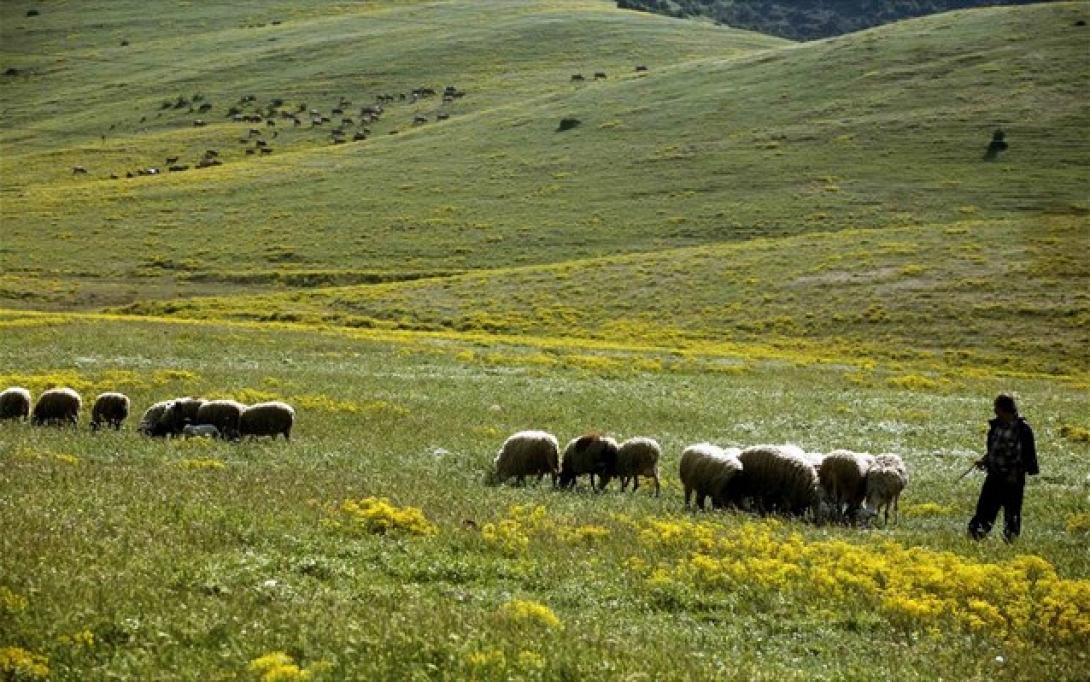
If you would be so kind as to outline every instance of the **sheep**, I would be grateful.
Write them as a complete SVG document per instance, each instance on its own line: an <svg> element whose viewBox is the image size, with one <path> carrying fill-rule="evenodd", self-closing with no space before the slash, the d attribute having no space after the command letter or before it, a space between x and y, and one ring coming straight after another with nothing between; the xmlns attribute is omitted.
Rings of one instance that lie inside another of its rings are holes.
<svg viewBox="0 0 1090 682"><path fill-rule="evenodd" d="M211 400L203 403L198 409L194 422L196 425L207 424L215 425L225 438L237 438L239 434L239 424L241 416L246 406L235 400Z"/></svg>
<svg viewBox="0 0 1090 682"><path fill-rule="evenodd" d="M252 439L261 436L271 436L274 441L277 435L282 434L285 440L290 440L290 434L295 418L295 410L289 405L279 400L255 404L245 408L241 413L238 424L238 432L240 436L248 436Z"/></svg>
<svg viewBox="0 0 1090 682"><path fill-rule="evenodd" d="M621 491L625 492L630 478L633 483L633 492L637 491L639 484L639 476L647 476L654 480L656 498L660 495L661 487L659 477L658 463L661 457L661 447L658 442L650 438L636 437L624 441L619 447L617 455L617 473L621 481Z"/></svg>
<svg viewBox="0 0 1090 682"><path fill-rule="evenodd" d="M824 500L830 507L831 515L835 520L848 521L855 516L864 500L866 489L866 474L874 458L870 455L843 450L835 450L826 455L821 462L818 471L819 482Z"/></svg>
<svg viewBox="0 0 1090 682"><path fill-rule="evenodd" d="M560 470L559 463L559 443L555 436L547 432L530 430L515 433L504 441L493 462L492 479L495 483L502 483L514 475L518 484L523 484L527 475L537 475L539 483L545 474L549 474L554 488L557 484L557 478Z"/></svg>
<svg viewBox="0 0 1090 682"><path fill-rule="evenodd" d="M571 77L571 81L576 82L580 82L585 80L584 76L580 74L573 74Z"/></svg>
<svg viewBox="0 0 1090 682"><path fill-rule="evenodd" d="M181 433L186 425L196 423L200 407L206 402L202 399L188 396L174 399L169 402L159 421L166 429L168 434L177 435Z"/></svg>
<svg viewBox="0 0 1090 682"><path fill-rule="evenodd" d="M0 393L0 420L14 419L21 420L25 420L30 414L32 401L30 391L22 387L10 387Z"/></svg>
<svg viewBox="0 0 1090 682"><path fill-rule="evenodd" d="M92 430L98 430L103 423L112 427L116 430L120 430L122 422L128 417L130 410L130 400L125 394L114 392L100 393L96 398L92 408L92 417L90 423Z"/></svg>
<svg viewBox="0 0 1090 682"><path fill-rule="evenodd" d="M188 424L183 427L182 434L186 439L193 437L201 437L220 438L221 434L215 426L210 424L198 425Z"/></svg>
<svg viewBox="0 0 1090 682"><path fill-rule="evenodd" d="M739 483L739 499L752 499L760 512L779 512L792 515L803 515L809 510L817 517L819 510L819 484L817 471L807 460L802 450L792 445L760 445L744 449L738 456L743 468Z"/></svg>
<svg viewBox="0 0 1090 682"><path fill-rule="evenodd" d="M866 473L864 513L868 521L876 516L884 507L884 525L888 524L890 507L893 507L895 524L899 519L898 503L900 495L909 482L907 469L903 461L897 454L886 454L876 455Z"/></svg>
<svg viewBox="0 0 1090 682"><path fill-rule="evenodd" d="M87 174L87 169L83 166L77 165L73 167L73 175L82 174Z"/></svg>
<svg viewBox="0 0 1090 682"><path fill-rule="evenodd" d="M614 439L596 434L588 434L572 439L565 448L561 460L561 469L558 484L560 488L574 488L578 476L589 473L591 488L595 489L595 475L598 475L598 490L604 490L610 479L616 475L618 446Z"/></svg>
<svg viewBox="0 0 1090 682"><path fill-rule="evenodd" d="M726 449L707 443L689 445L682 453L679 468L680 477L685 491L685 507L689 509L691 496L695 491L697 507L703 511L706 497L711 497L713 507L725 507L734 502L738 474L742 471L742 465L738 458L739 449L734 448Z"/></svg>
<svg viewBox="0 0 1090 682"><path fill-rule="evenodd" d="M145 410L138 425L137 430L141 434L153 437L164 437L170 433L170 429L167 424L162 420L172 401L161 401L152 405Z"/></svg>
<svg viewBox="0 0 1090 682"><path fill-rule="evenodd" d="M69 387L48 389L40 395L32 413L32 424L37 425L56 423L62 424L66 422L76 425L82 404L82 399L76 391Z"/></svg>

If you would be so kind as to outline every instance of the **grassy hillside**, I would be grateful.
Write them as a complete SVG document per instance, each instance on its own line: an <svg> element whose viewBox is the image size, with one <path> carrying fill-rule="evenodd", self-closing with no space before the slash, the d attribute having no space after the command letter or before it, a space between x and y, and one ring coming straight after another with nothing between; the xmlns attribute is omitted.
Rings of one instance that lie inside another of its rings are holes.
<svg viewBox="0 0 1090 682"><path fill-rule="evenodd" d="M1086 210L1087 106L1082 96L1090 67L1071 19L1086 12L1082 3L942 15L804 47L779 48L771 39L614 9L604 4L499 5L480 23L465 4L446 3L427 8L428 21L469 24L469 33L447 31L447 45L437 45L434 33L406 23L404 40L358 41L361 30L385 31L370 15L316 19L315 35L327 40L333 25L348 36L328 58L324 42L266 63L265 52L281 44L236 38L257 50L237 70L213 71L210 47L184 52L206 67L202 76L148 88L148 95L56 114L50 127L83 129L71 147L45 135L5 140L3 217L8 232L0 262L9 277L4 296L32 305L94 305L215 290L209 283L276 284L284 271L313 273L331 283L399 271L428 272L539 263L815 231L951 222L971 211L979 218ZM362 102L375 91L406 89L419 81L454 84L466 91L450 120L412 128L410 106L395 104L368 141L332 146L316 132L280 129L289 146L264 159L231 150L250 125L221 123L194 129L186 121L131 131L136 112L152 116L164 97L200 90L220 108L243 93L311 100L320 92L324 111L342 94ZM210 145L221 148L225 166L195 172L111 181L104 175L175 153L190 159ZM17 123L34 117L36 99L60 90L9 77L4 86ZM347 77L319 86L318 74L354 73L368 62L401 64L399 76L374 84ZM992 130L998 125L1008 130L1011 148L998 164L980 161ZM93 140L126 107L130 130L118 139ZM493 60L497 39L535 52L508 63ZM569 74L600 69L614 76L606 81L571 84ZM572 114L584 122L575 130L557 134L557 120ZM81 62L71 77L89 83L97 62ZM645 78L629 73L638 61L653 67ZM157 54L184 49L174 37ZM71 176L75 163L89 167L89 176ZM385 12L425 12L416 6Z"/></svg>
<svg viewBox="0 0 1090 682"><path fill-rule="evenodd" d="M809 44L619 9L610 0L142 3L0 3L0 388L72 386L86 398L78 430L0 423L0 679L309 679L932 679L1087 679L1090 620L1088 395L1090 118L1086 1L939 15ZM792 441L815 453L841 448L902 454L911 472L898 523L864 530L738 512L687 514L676 472L683 446L704 440L725 445ZM587 431L656 437L663 445L663 495L486 485L488 465L507 434L545 428L564 440ZM963 538L981 477L957 478L979 455L993 396L1012 390L1037 432L1042 474L1028 483L1023 537L1013 546ZM291 441L150 440L134 432L139 413L155 401L179 395L289 401L299 413ZM106 389L129 393L135 412L121 432L91 433L86 402ZM135 169L195 163L212 148L222 166L126 178ZM981 158L995 128L1005 129L1010 148L991 163ZM411 99L413 88L449 86L464 97ZM389 94L381 120L360 125L359 109ZM333 144L331 128L344 127L349 142ZM331 122L311 127L311 108ZM558 133L564 116L582 123Z"/></svg>
<svg viewBox="0 0 1090 682"><path fill-rule="evenodd" d="M655 354L597 352L599 362L541 367L532 348L487 346L448 338L432 341L377 332L231 324L111 320L94 317L3 315L0 384L19 382L37 391L59 380L89 395L106 388L126 390L140 409L163 396L187 394L289 399L301 409L292 442L230 444L142 439L129 429L118 434L0 425L0 652L10 645L46 657L54 678L261 679L249 662L280 650L320 679L401 679L725 678L929 679L938 664L953 678L1082 680L1088 668L1083 645L1090 630L1085 500L1090 446L1063 435L1086 424L1086 392L1043 379L1016 382L1025 408L1037 430L1044 474L1028 486L1024 539L1013 549L996 540L972 546L961 536L980 478L953 482L977 455L991 396L1011 383L981 376L953 391L859 385L851 369L754 362L742 371L716 372L702 365L654 371ZM795 522L762 522L740 514L683 514L676 461L684 444L705 439L725 443L793 440L814 451L842 447L901 452L913 472L898 526L867 532ZM588 429L657 436L665 448L663 495L573 492L481 485L487 463L506 434L528 426L552 429L562 440ZM372 534L342 503L372 497L420 509L434 533L414 536L415 521L395 515L388 534ZM518 599L547 608L511 606Z"/></svg>
<svg viewBox="0 0 1090 682"><path fill-rule="evenodd" d="M1031 220L967 221L947 225L843 231L605 258L383 285L336 288L252 297L228 297L132 305L126 311L191 317L285 320L353 326L481 332L651 344L670 347L780 346L831 359L914 360L945 367L984 366L1004 372L1037 372L1090 378L1085 342L1090 320L1090 269L1074 246L1087 237L1085 220L1055 217Z"/></svg>

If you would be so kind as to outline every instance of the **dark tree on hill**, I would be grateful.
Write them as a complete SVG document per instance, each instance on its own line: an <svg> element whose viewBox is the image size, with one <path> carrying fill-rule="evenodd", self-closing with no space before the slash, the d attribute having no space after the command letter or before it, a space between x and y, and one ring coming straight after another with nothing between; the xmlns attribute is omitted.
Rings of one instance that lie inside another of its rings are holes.
<svg viewBox="0 0 1090 682"><path fill-rule="evenodd" d="M677 17L698 17L709 18L723 24L798 40L812 40L855 31L899 20L952 10L986 6L1031 4L1040 0L617 0L617 6L623 9L643 11Z"/></svg>

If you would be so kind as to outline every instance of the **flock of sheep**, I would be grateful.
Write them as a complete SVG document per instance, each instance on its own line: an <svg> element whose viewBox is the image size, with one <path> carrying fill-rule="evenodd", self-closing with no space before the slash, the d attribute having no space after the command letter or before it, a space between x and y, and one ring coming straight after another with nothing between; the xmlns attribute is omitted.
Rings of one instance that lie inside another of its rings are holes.
<svg viewBox="0 0 1090 682"><path fill-rule="evenodd" d="M703 510L708 497L716 508L732 507L763 513L777 513L847 522L871 519L883 511L887 524L891 506L896 520L899 496L908 483L908 472L900 456L893 454L871 455L837 449L827 454L807 453L793 445L761 445L740 449L701 443L686 447L681 454L679 470L687 509L695 492L696 506ZM612 478L620 477L622 493L632 481L634 491L638 488L640 475L653 479L657 496L660 492L659 467L662 451L656 440L640 437L619 443L609 437L591 434L571 439L561 454L557 437L543 431L521 431L507 438L493 462L492 480L498 484L512 478L523 484L526 476L551 476L554 486L571 489L580 475L588 475L592 489L604 490Z"/></svg>
<svg viewBox="0 0 1090 682"><path fill-rule="evenodd" d="M295 410L288 404L278 401L263 402L248 406L233 400L205 400L191 396L156 402L144 412L138 427L139 432L152 437L181 436L201 436L236 440L243 437L282 436L288 441L295 419ZM83 404L81 396L72 388L55 388L44 391L35 403L28 388L12 387L0 392L0 420L29 418L33 425L77 425ZM131 401L125 394L114 392L98 394L92 406L90 425L93 431L107 425L118 431L129 416Z"/></svg>
<svg viewBox="0 0 1090 682"><path fill-rule="evenodd" d="M740 449L701 443L686 447L681 454L679 470L687 509L695 493L696 505L702 511L709 497L714 508L733 508L849 522L872 518L883 511L887 523L891 506L896 520L898 499L908 482L907 468L896 454L869 455L839 449L826 454L807 453L793 445L761 445ZM656 496L660 494L659 463L663 453L658 441L640 436L619 443L607 436L589 434L572 439L561 453L557 437L543 431L521 431L506 439L494 460L491 479L498 484L513 478L522 484L527 476L551 476L554 487L573 489L579 476L588 475L592 489L604 490L613 478L620 478L622 493L631 481L633 491L638 489L641 476L653 480ZM136 430L151 437L198 436L231 439L282 435L289 441L296 411L285 402L271 401L248 406L236 401L183 397L157 402L146 409ZM34 403L28 389L13 386L0 392L0 420L29 418L33 425L62 424L77 425L84 401L71 387L45 390ZM108 392L97 395L91 410L91 430L107 426L118 430L129 415L130 399L122 393Z"/></svg>

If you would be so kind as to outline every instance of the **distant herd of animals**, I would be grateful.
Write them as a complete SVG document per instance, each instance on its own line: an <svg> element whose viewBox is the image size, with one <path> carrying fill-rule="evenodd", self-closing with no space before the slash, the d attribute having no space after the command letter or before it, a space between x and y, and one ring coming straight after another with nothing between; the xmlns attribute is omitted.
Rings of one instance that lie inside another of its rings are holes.
<svg viewBox="0 0 1090 682"><path fill-rule="evenodd" d="M332 145L363 141L373 134L368 125L378 122L385 112L385 106L397 102L411 104L441 95L443 105L432 112L435 122L450 119L450 112L443 108L465 96L466 92L453 85L448 85L440 91L431 87L416 87L404 92L377 94L373 103L362 106L353 118L352 101L343 96L326 113L303 102L287 107L284 98L271 98L263 107L259 106L255 94L244 95L225 111L225 117L236 123L248 124L246 132L237 139L246 156L273 154L274 148L269 140L279 137L278 124L298 129L306 124L312 129L331 124L329 140ZM219 149L206 149L196 160L186 163L177 155L165 157L163 165L148 166L109 175L112 180L161 175L165 172L180 172L223 165ZM188 114L207 115L215 108L200 93L161 102L159 117L165 111L184 109ZM412 119L412 126L425 125L431 120L426 114L416 113ZM197 117L191 120L192 127L202 128L208 125L210 119ZM88 175L90 171L86 165L74 165L72 175ZM588 79L581 73L571 74L571 82L583 82ZM606 71L594 71L593 81L607 79ZM643 75L648 73L647 65L637 65L634 72ZM392 129L388 134L397 134L400 130ZM139 122L145 123L148 116L143 116ZM110 126L111 131L117 128L115 124Z"/></svg>
<svg viewBox="0 0 1090 682"><path fill-rule="evenodd" d="M138 432L151 437L211 437L231 440L268 436L274 439L281 434L288 441L295 421L295 409L282 401L270 401L247 406L235 400L205 400L190 396L156 402L144 412L137 428ZM30 391L22 387L10 387L0 392L0 420L29 420L33 426L66 425L77 426L84 402L78 392L68 387L47 389L33 403ZM94 431L107 426L118 430L129 417L131 402L128 396L117 392L104 392L97 396L92 404L90 427Z"/></svg>
<svg viewBox="0 0 1090 682"><path fill-rule="evenodd" d="M680 455L679 473L687 509L695 497L695 506L703 511L709 498L713 508L730 508L852 523L869 520L884 512L883 520L888 524L891 507L896 521L899 497L909 482L907 468L898 454L873 455L837 449L826 454L808 453L793 445L760 445L744 448L723 448L706 442L687 446ZM579 476L588 475L591 490L604 491L613 478L619 478L621 491L638 490L641 476L652 479L657 497L661 491L659 468L663 448L653 439L639 436L620 443L607 435L589 434L573 438L561 452L557 438L548 432L518 431L503 442L488 477L496 485L512 479L523 485L527 476L536 476L539 482L548 474L557 489L573 489ZM265 436L289 440L295 420L295 408L279 400L246 405L236 401L181 397L154 403L143 414L136 431L150 437L208 437L235 440ZM80 394L69 387L46 389L34 403L29 389L12 386L0 392L0 420L28 420L34 425L77 425L83 404ZM131 400L123 393L107 392L97 395L91 409L91 430L109 427L119 430L129 416Z"/></svg>

